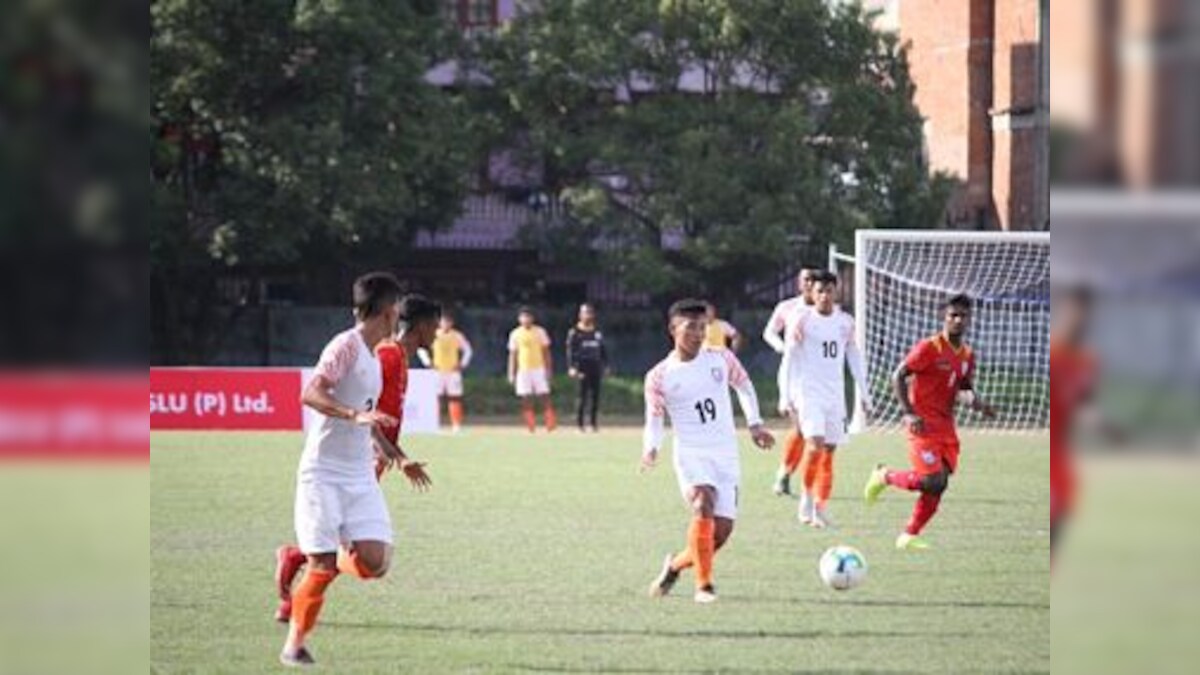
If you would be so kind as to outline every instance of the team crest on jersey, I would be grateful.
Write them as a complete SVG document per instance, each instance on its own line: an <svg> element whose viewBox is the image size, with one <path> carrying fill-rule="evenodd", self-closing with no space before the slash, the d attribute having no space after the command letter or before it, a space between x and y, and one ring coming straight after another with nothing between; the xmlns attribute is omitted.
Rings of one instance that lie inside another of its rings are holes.
<svg viewBox="0 0 1200 675"><path fill-rule="evenodd" d="M937 458L934 452L930 450L923 450L920 454L922 462L927 466L931 466L935 464L937 460Z"/></svg>
<svg viewBox="0 0 1200 675"><path fill-rule="evenodd" d="M719 383L723 381L724 375L723 369L718 367L713 367L710 372L715 382Z"/></svg>

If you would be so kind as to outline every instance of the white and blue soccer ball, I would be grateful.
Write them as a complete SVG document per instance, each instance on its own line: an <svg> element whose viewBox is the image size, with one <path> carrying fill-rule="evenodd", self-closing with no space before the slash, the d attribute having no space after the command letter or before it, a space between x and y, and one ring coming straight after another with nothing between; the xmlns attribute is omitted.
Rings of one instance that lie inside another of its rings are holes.
<svg viewBox="0 0 1200 675"><path fill-rule="evenodd" d="M819 559L819 574L824 584L832 589L842 591L852 589L862 584L866 579L868 568L866 560L862 553L852 546L839 545L827 549Z"/></svg>

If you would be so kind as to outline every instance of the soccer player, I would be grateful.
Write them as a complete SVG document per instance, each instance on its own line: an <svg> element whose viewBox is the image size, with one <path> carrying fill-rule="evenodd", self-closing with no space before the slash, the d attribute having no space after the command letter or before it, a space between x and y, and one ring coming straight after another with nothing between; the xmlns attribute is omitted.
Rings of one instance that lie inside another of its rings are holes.
<svg viewBox="0 0 1200 675"><path fill-rule="evenodd" d="M777 374L777 381L779 394L777 408L780 415L791 415L791 406L788 401L788 363L786 357L785 329L786 319L795 309L812 305L811 290L813 276L820 271L816 267L804 266L797 276L797 296L781 301L776 305L762 333L763 340L782 356ZM776 496L791 495L790 480L800 464L803 454L804 440L793 424L784 437L780 466L777 472L773 489Z"/></svg>
<svg viewBox="0 0 1200 675"><path fill-rule="evenodd" d="M1091 294L1082 286L1057 291L1052 303L1052 320L1050 340L1050 479L1051 485L1050 528L1052 551L1058 538L1060 524L1071 508L1075 482L1070 459L1071 433L1077 418L1093 397L1097 374L1096 360L1085 344L1085 339L1091 305Z"/></svg>
<svg viewBox="0 0 1200 675"><path fill-rule="evenodd" d="M597 328L595 308L589 303L585 303L580 306L576 325L569 330L566 341L566 356L570 377L577 379L579 383L576 415L578 427L582 433L585 429L585 408L587 413L591 431L596 433L598 406L602 380L608 367L608 356L602 332Z"/></svg>
<svg viewBox="0 0 1200 675"><path fill-rule="evenodd" d="M834 478L834 459L836 448L845 441L847 422L844 373L847 365L856 384L865 413L869 415L871 401L864 362L854 338L854 319L836 305L838 280L833 272L813 272L811 291L813 307L797 307L789 317L787 362L789 367L788 390L795 407L795 422L806 442L802 493L798 509L799 522L821 529L832 525L828 509Z"/></svg>
<svg viewBox="0 0 1200 675"><path fill-rule="evenodd" d="M713 303L709 302L706 306L707 325L705 334L704 347L711 350L720 350L731 349L736 352L741 350L743 342L742 336L733 325L718 317L717 308Z"/></svg>
<svg viewBox="0 0 1200 675"><path fill-rule="evenodd" d="M431 483L422 463L411 460L381 432L383 428L398 426L398 419L377 409L384 379L375 348L400 326L399 342L407 350L430 345L441 307L416 295L402 299L397 279L386 273L370 273L356 280L352 291L356 326L335 336L324 348L312 378L303 391L302 402L320 413L320 422L308 432L298 471L294 522L300 549L306 557L304 576L291 594L292 607L289 629L279 660L286 666L308 666L315 663L305 643L316 622L328 587L340 572L365 580L383 577L391 563L393 536L389 512L373 468L377 451L397 465L416 489L425 490Z"/></svg>
<svg viewBox="0 0 1200 675"><path fill-rule="evenodd" d="M439 408L444 404L454 433L459 433L465 416L463 401L464 390L462 372L469 364L473 354L471 345L463 333L456 329L453 317L448 313L443 312L436 336L430 349L423 349L418 352L418 356L425 367L432 367L439 375Z"/></svg>
<svg viewBox="0 0 1200 675"><path fill-rule="evenodd" d="M942 305L943 328L940 333L917 343L893 374L893 389L904 414L903 421L908 433L910 471L894 471L881 464L872 472L864 489L867 504L874 504L888 486L919 493L910 521L895 543L898 549L926 549L929 545L919 535L936 512L950 477L957 469L960 446L956 431L954 412L955 404L960 398L989 419L995 417L996 410L975 393L973 382L975 366L974 353L963 340L971 319L972 301L967 295L956 295Z"/></svg>
<svg viewBox="0 0 1200 675"><path fill-rule="evenodd" d="M556 416L550 397L550 376L552 372L551 341L546 331L536 323L532 309L524 306L519 309L518 318L519 325L511 331L508 341L508 378L521 402L523 418L529 431L533 433L536 428L535 398L541 403L544 411L544 421L547 432L556 429Z"/></svg>
<svg viewBox="0 0 1200 675"><path fill-rule="evenodd" d="M673 304L668 311L668 327L675 349L647 373L644 386L646 410L641 470L655 467L664 432L664 418L669 415L675 433L674 466L682 494L694 516L688 530L686 548L677 555L667 555L660 574L650 586L650 594L656 598L668 594L684 569L695 567L696 603L711 603L717 599L713 583L713 558L732 533L737 507L740 472L737 440L729 388L734 387L755 445L768 450L775 441L763 425L753 384L733 352L702 349L706 327L706 306L701 300L682 300Z"/></svg>

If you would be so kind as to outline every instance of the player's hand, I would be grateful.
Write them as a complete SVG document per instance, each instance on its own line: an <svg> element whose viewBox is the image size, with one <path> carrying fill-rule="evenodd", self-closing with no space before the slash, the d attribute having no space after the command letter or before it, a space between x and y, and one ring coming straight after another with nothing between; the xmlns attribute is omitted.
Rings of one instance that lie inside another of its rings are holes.
<svg viewBox="0 0 1200 675"><path fill-rule="evenodd" d="M427 491L432 486L432 482L428 475L424 469L426 463L404 459L398 461L400 471L402 472L416 490L422 492Z"/></svg>
<svg viewBox="0 0 1200 675"><path fill-rule="evenodd" d="M375 410L365 411L356 412L353 420L354 424L361 426L367 426L396 427L399 423L398 419L388 414Z"/></svg>
<svg viewBox="0 0 1200 675"><path fill-rule="evenodd" d="M997 409L992 405L977 399L975 405L975 409L987 419L995 419L997 416Z"/></svg>
<svg viewBox="0 0 1200 675"><path fill-rule="evenodd" d="M913 413L908 413L903 416L902 421L904 425L911 433L918 434L922 433L924 429L924 423L921 417Z"/></svg>
<svg viewBox="0 0 1200 675"><path fill-rule="evenodd" d="M658 451L655 447L644 452L641 458L639 469L639 473L644 473L656 467L658 462Z"/></svg>
<svg viewBox="0 0 1200 675"><path fill-rule="evenodd" d="M763 425L759 424L750 427L749 430L754 443L759 449L767 450L773 447L775 442L774 437Z"/></svg>
<svg viewBox="0 0 1200 675"><path fill-rule="evenodd" d="M568 376L573 379L579 378L579 371L573 367L568 370Z"/></svg>

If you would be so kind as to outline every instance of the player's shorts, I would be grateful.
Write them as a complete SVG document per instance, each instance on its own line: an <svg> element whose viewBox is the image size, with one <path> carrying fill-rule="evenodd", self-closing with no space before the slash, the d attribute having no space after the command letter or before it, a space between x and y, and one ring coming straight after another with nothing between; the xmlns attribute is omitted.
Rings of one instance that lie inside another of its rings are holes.
<svg viewBox="0 0 1200 675"><path fill-rule="evenodd" d="M516 395L520 397L535 395L548 395L550 391L547 375L544 368L535 368L537 369L518 370L515 380L515 387Z"/></svg>
<svg viewBox="0 0 1200 675"><path fill-rule="evenodd" d="M778 411L781 415L787 413L791 408L788 391L788 374L785 362L780 365L777 374L777 382L779 397L777 407Z"/></svg>
<svg viewBox="0 0 1200 675"><path fill-rule="evenodd" d="M707 485L715 488L714 516L733 520L737 517L738 493L740 481L740 464L735 453L731 456L714 455L708 450L692 451L676 448L674 454L674 465L681 494L685 502L689 502L690 492L694 486Z"/></svg>
<svg viewBox="0 0 1200 675"><path fill-rule="evenodd" d="M463 396L463 386L462 373L458 371L439 372L438 395L442 396L455 398Z"/></svg>
<svg viewBox="0 0 1200 675"><path fill-rule="evenodd" d="M393 530L389 512L379 483L374 480L343 484L306 480L297 481L294 521L298 545L304 554L335 553L341 543L366 540L381 541L389 544L393 543Z"/></svg>
<svg viewBox="0 0 1200 675"><path fill-rule="evenodd" d="M800 432L806 438L823 437L825 444L835 446L843 444L847 440L846 427L847 422L844 402L812 396L805 400L797 407Z"/></svg>
<svg viewBox="0 0 1200 675"><path fill-rule="evenodd" d="M911 464L916 472L921 475L929 475L941 473L944 468L951 474L956 471L960 449L959 440L955 434L914 435L909 433L909 457Z"/></svg>

